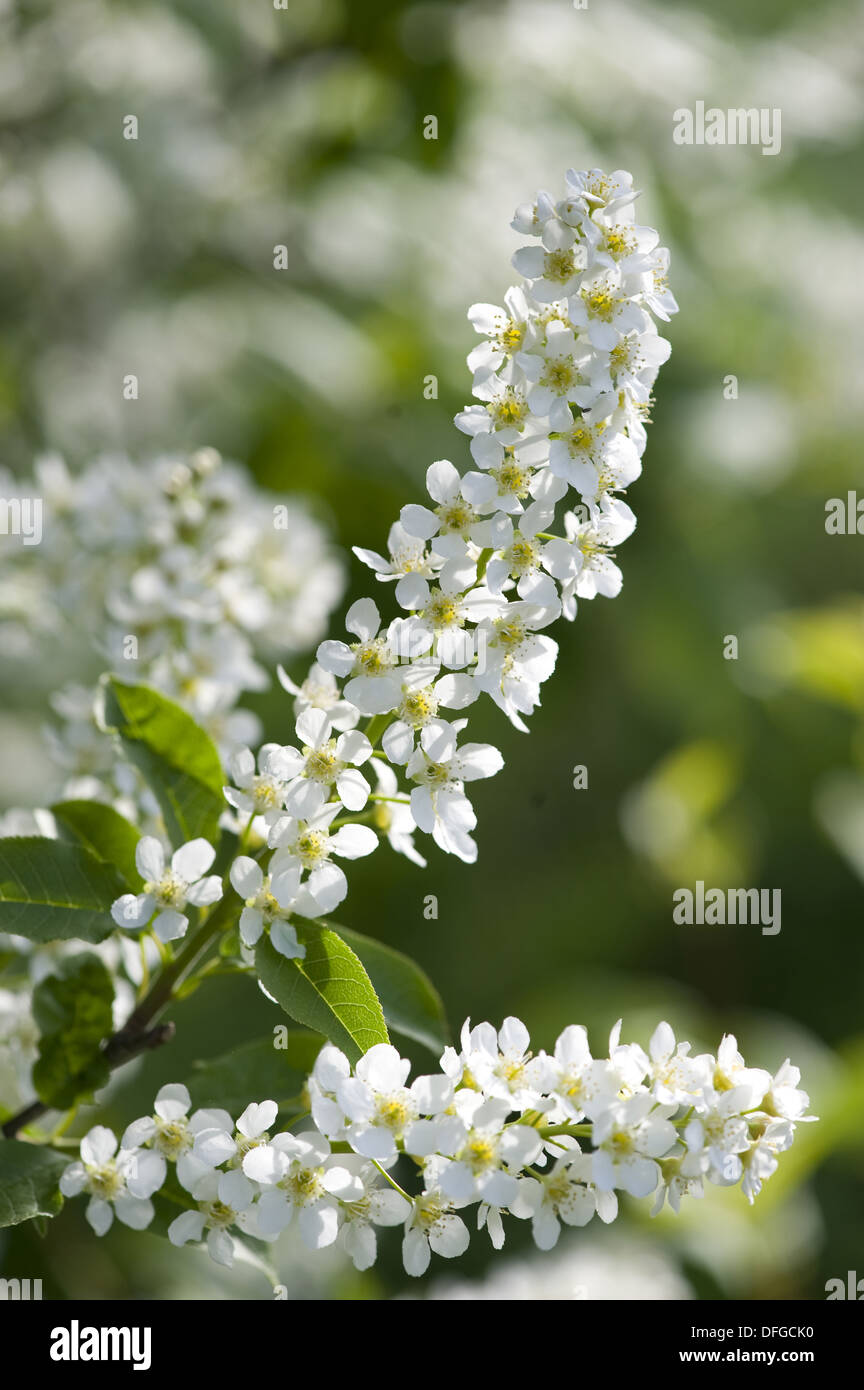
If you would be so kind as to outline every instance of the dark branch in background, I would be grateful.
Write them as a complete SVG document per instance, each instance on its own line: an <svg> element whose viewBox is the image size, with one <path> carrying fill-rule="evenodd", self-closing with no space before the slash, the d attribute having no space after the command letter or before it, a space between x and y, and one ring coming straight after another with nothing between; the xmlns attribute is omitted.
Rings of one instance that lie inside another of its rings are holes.
<svg viewBox="0 0 864 1390"><path fill-rule="evenodd" d="M146 1051L153 1050L174 1038L175 1028L173 1021L159 1024L143 1032L131 1031L133 1014L125 1026L106 1042L102 1054L112 1070ZM50 1108L38 1099L23 1109L2 1125L3 1138L14 1138L17 1132L38 1119Z"/></svg>
<svg viewBox="0 0 864 1390"><path fill-rule="evenodd" d="M175 1031L173 1022L156 1024L157 1017L171 1002L176 986L185 978L208 948L216 935L229 924L228 919L236 913L237 901L223 899L209 918L188 940L176 959L163 970L123 1026L104 1043L103 1055L112 1070L141 1054L159 1047L173 1038ZM1 1130L4 1139L14 1138L19 1131L42 1116L50 1108L37 1099L4 1123Z"/></svg>

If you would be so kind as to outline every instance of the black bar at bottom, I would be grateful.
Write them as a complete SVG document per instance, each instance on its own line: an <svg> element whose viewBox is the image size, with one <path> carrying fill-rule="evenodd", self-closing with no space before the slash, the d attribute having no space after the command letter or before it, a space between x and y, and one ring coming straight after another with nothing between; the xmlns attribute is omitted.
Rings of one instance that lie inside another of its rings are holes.
<svg viewBox="0 0 864 1390"><path fill-rule="evenodd" d="M773 1370L804 1366L824 1374L853 1357L862 1344L863 1312L839 1302L596 1302L565 1300L569 1305L550 1316L538 1302L534 1316L508 1313L499 1335L494 1305L484 1302L480 1320L475 1306L452 1303L451 1311L419 1301L330 1303L307 1316L309 1304L246 1300L220 1318L218 1302L0 1302L0 1359L7 1367L18 1351L30 1375L61 1381L77 1368L97 1377L103 1368L110 1373L180 1375L192 1368L199 1380L210 1372L220 1377L249 1375L251 1361L256 1379L289 1364L301 1374L306 1357L326 1375L335 1336L350 1335L332 1366L339 1381L354 1371L352 1356L358 1356L367 1373L387 1345L385 1366L401 1364L407 1378L431 1354L461 1380L459 1347L463 1328L476 1342L485 1366L502 1358L505 1370L524 1354L539 1374L559 1374L569 1362L582 1378L588 1372L618 1378L628 1370L755 1366ZM397 1337L406 1344L398 1355L394 1343ZM357 1316L357 1337L349 1334Z"/></svg>

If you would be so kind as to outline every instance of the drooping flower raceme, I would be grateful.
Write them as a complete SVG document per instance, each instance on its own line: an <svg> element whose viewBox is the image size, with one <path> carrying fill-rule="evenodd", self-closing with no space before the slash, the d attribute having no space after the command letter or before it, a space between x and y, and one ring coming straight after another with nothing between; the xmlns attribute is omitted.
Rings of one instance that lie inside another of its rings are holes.
<svg viewBox="0 0 864 1390"><path fill-rule="evenodd" d="M151 1115L129 1125L117 1161L115 1137L103 1127L90 1132L61 1183L64 1193L90 1192L88 1217L99 1235L110 1225L110 1201L126 1224L144 1226L171 1160L189 1203L168 1229L173 1244L205 1240L214 1261L231 1264L237 1234L272 1240L294 1222L306 1247L315 1251L339 1243L360 1270L370 1267L376 1255L375 1227L402 1226L403 1264L410 1275L424 1274L433 1252L448 1258L462 1254L470 1242L467 1207L498 1249L504 1244L508 1219L530 1220L535 1244L544 1251L556 1245L562 1225L583 1227L597 1215L606 1224L617 1217L619 1192L654 1198L652 1212L703 1195L704 1184L739 1185L751 1203L792 1142L797 1124L812 1120L798 1070L787 1059L775 1074L745 1066L733 1036L724 1037L716 1054L691 1055L689 1044L676 1042L668 1022L657 1025L646 1052L638 1043L622 1044L617 1023L604 1056L592 1058L585 1029L573 1024L559 1038L552 1053L532 1053L527 1028L511 1017L497 1030L487 1023L463 1027L459 1049L446 1048L438 1072L410 1080L410 1065L391 1044L376 1044L352 1067L344 1053L325 1043L306 1082L312 1117L278 1129L276 1102L251 1103L235 1123L225 1111L198 1111L190 1117L189 1093L181 1086L162 1087ZM402 1167L417 1175L410 1191Z"/></svg>
<svg viewBox="0 0 864 1390"><path fill-rule="evenodd" d="M670 349L655 327L651 311L666 319L677 307L666 285L667 257L656 232L635 222L632 177L620 171L609 175L570 171L563 200L541 193L534 204L518 209L512 226L533 239L513 257L525 284L507 291L503 306L474 305L468 315L483 341L469 356L476 401L457 416L456 425L468 436L474 467L462 472L444 459L427 471L428 503L405 505L389 536L390 559L359 547L355 552L381 580L396 579L395 598L404 615L383 626L377 606L363 599L347 615L352 642L325 642L318 652L319 665L344 685L343 696L362 716L379 716L383 756L405 772L404 804L419 831L433 836L441 849L471 860L476 852L469 833L476 822L462 784L472 776L490 776L504 761L491 749L454 757L456 723L447 729L448 710L465 709L483 694L489 695L520 730L540 699L540 686L554 669L557 646L543 630L560 615L575 618L578 597L615 596L622 585L613 550L632 532L636 519L620 494L640 475L653 382ZM556 505L564 503L561 529L555 534ZM568 488L576 490L575 506L566 501Z"/></svg>
<svg viewBox="0 0 864 1390"><path fill-rule="evenodd" d="M279 920L274 939L295 952L283 922L333 912L348 892L347 874L333 859L365 856L383 839L416 862L426 862L414 836L431 836L440 849L471 863L477 858L476 817L466 784L498 773L504 758L494 746L469 741L466 710L485 695L523 732L555 665L558 646L547 630L558 617L575 618L579 599L617 596L623 583L614 552L635 528L636 516L622 495L641 473L652 387L671 346L654 325L677 309L667 283L668 255L655 232L634 219L635 192L629 173L569 172L563 199L543 193L515 213L513 228L532 239L512 259L524 283L507 291L502 306L474 304L468 317L482 340L468 358L475 400L454 422L469 442L467 468L440 459L427 468L427 500L406 504L388 532L388 555L355 546L355 553L390 590L399 611L388 620L372 597L360 598L347 612L345 638L324 640L307 678L299 686L282 673L283 686L294 696L295 737L282 747L268 743L256 762L248 749L234 756L234 785L225 791L239 829L250 815L252 835L275 851L266 887L241 868L235 877L247 902L246 935Z"/></svg>
<svg viewBox="0 0 864 1390"><path fill-rule="evenodd" d="M633 531L636 517L622 495L640 475L653 382L670 349L654 325L677 310L666 280L669 259L654 230L636 223L631 177L570 170L563 199L544 194L517 210L512 226L532 241L513 257L524 284L506 291L503 306L474 305L468 315L483 341L470 353L474 402L456 416L471 460L463 469L440 459L427 469L427 500L405 505L388 534L388 555L356 549L400 610L389 618L368 595L348 609L345 637L323 641L304 681L279 676L294 701L295 727L284 743L234 749L222 823L238 844L225 878L241 901L225 901L214 916L236 914L244 969L267 959L267 939L312 990L321 976L314 919L332 913L349 891L342 862L367 856L385 837L395 850L423 864L415 838L430 836L443 851L474 861L476 816L468 788L501 770L502 754L467 735L470 706L487 695L522 732L556 663L557 645L547 630L558 617L575 618L578 600L618 594L623 580L613 552ZM695 1054L661 1022L645 1050L613 1029L605 1055L593 1056L584 1027L565 1028L550 1053L532 1051L526 1026L510 1017L501 1026L464 1024L459 1047L445 1048L437 1072L410 1079L410 1065L388 1042L377 1042L355 1063L330 1042L321 1047L300 1106L253 1100L236 1120L226 1111L195 1111L183 1086L163 1087L150 1114L128 1126L119 1155L111 1132L93 1131L64 1178L64 1191L89 1191L95 1227L106 1229L112 1201L120 1217L143 1225L162 1181L187 1205L168 1228L173 1244L205 1241L213 1260L230 1265L237 1234L273 1240L291 1223L311 1250L340 1244L361 1270L375 1261L378 1227L402 1225L405 1269L421 1276L435 1253L452 1259L470 1244L466 1209L498 1249L512 1219L530 1221L536 1245L549 1250L564 1226L615 1219L620 1192L674 1208L709 1185L740 1185L751 1202L774 1171L810 1104L790 1061L775 1074L746 1066L731 1036L712 1054ZM117 925L171 939L183 934L194 908L205 936L223 884L207 876L214 847L195 839L166 862L160 841L147 836L140 844L137 865L145 887L114 902ZM233 599L246 608L242 582Z"/></svg>

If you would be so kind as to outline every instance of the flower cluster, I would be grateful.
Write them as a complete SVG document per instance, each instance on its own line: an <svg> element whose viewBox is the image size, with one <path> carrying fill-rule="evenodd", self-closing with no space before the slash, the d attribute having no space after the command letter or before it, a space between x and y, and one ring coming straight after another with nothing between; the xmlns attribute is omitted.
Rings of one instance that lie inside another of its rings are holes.
<svg viewBox="0 0 864 1390"><path fill-rule="evenodd" d="M551 1054L531 1052L528 1031L520 1020L508 1017L501 1026L464 1024L458 1049L446 1048L437 1073L409 1080L410 1064L389 1044L376 1044L352 1068L344 1054L329 1043L321 1049L306 1087L311 1127L278 1129L278 1106L272 1099L250 1104L235 1122L225 1110L191 1110L190 1096L182 1084L161 1088L152 1114L129 1125L119 1149L112 1131L97 1126L81 1142L81 1158L67 1169L60 1186L64 1194L89 1193L88 1220L99 1235L109 1228L113 1213L133 1228L148 1225L154 1213L152 1198L165 1183L170 1164L188 1204L167 1231L174 1245L205 1240L213 1260L230 1266L234 1254L232 1232L273 1241L295 1218L303 1243L313 1251L338 1243L362 1271L376 1260L376 1226L402 1226L404 1267L411 1276L425 1273L433 1251L448 1258L463 1254L470 1232L460 1212L473 1205L477 1229L485 1228L496 1250L505 1242L505 1217L530 1220L536 1246L545 1251L555 1246L562 1226L615 1220L620 1192L642 1199L654 1194L653 1213L703 1194L703 1183L740 1186L751 1203L778 1165L809 1105L797 1068L786 1060L775 1074L745 1065L734 1036L725 1035L716 1054L693 1054L662 1021L647 1046L620 1042L621 1022L612 1030L607 1056L592 1057L585 1028L574 1024L563 1031ZM404 1167L417 1176L411 1192L393 1175Z"/></svg>
<svg viewBox="0 0 864 1390"><path fill-rule="evenodd" d="M37 460L32 488L42 509L42 543L5 551L0 623L5 649L25 655L40 627L56 641L67 640L70 630L79 646L96 644L100 658L129 679L149 684L185 707L226 752L260 737L257 718L237 705L244 693L265 688L270 680L260 659L286 659L319 641L344 586L343 569L320 522L299 501L264 494L241 467L223 461L214 449L202 449L188 457L163 456L142 467L119 455L100 458L74 476L56 455ZM98 727L93 690L71 685L52 699L59 726L52 734L52 753L68 779L67 796L104 796L104 785L128 793L131 778L115 775L115 751ZM4 488L8 496L21 490L10 477Z"/></svg>
<svg viewBox="0 0 864 1390"><path fill-rule="evenodd" d="M547 193L517 210L513 227L538 242L518 250L512 261L526 283L507 292L504 307L474 304L468 316L484 340L468 357L477 402L456 416L476 467L462 475L450 461L438 460L427 471L428 504L407 504L389 532L389 554L354 548L381 583L391 581L401 614L387 624L369 596L354 602L346 617L347 640L324 640L306 680L297 686L280 667L280 679L294 699L296 744L264 746L257 758L245 747L228 761L233 782L225 795L249 841L273 852L267 871L243 854L230 878L244 900L244 943L252 946L267 925L285 954L302 954L287 920L331 913L348 893L345 872L334 860L366 856L385 838L395 850L424 865L414 834L430 834L439 847L469 863L476 860L475 815L465 784L497 774L504 759L492 745L462 741L468 719L453 716L488 695L522 732L556 663L557 645L544 631L560 614L573 619L578 598L618 594L622 580L612 552L633 530L636 519L621 494L640 474L652 385L670 350L650 315L666 319L677 307L666 282L669 257L656 232L635 222L631 176L569 171L566 196L556 203ZM557 506L573 488L578 500L564 510L559 534L553 534Z"/></svg>

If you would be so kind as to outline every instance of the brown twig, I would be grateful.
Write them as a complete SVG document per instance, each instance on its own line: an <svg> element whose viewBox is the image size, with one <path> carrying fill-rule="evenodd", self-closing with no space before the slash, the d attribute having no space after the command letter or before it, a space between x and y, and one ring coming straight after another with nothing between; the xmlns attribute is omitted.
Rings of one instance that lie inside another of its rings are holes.
<svg viewBox="0 0 864 1390"><path fill-rule="evenodd" d="M187 941L175 960L163 970L123 1026L104 1043L103 1055L112 1070L144 1052L157 1048L173 1038L175 1031L173 1022L154 1024L157 1017L171 1002L176 987L189 973L207 949L218 932L228 925L225 919L231 916L235 904L224 899L207 920ZM39 1118L51 1107L36 1099L4 1123L1 1131L4 1138L14 1138L19 1131Z"/></svg>

